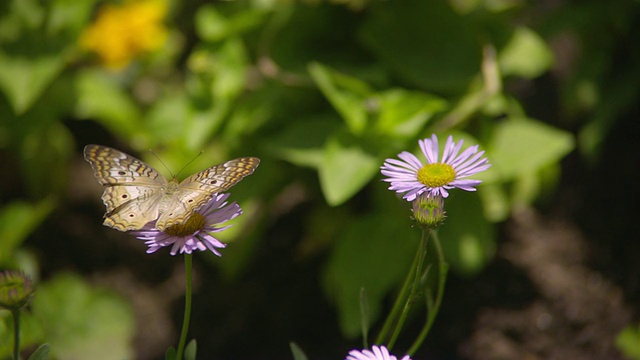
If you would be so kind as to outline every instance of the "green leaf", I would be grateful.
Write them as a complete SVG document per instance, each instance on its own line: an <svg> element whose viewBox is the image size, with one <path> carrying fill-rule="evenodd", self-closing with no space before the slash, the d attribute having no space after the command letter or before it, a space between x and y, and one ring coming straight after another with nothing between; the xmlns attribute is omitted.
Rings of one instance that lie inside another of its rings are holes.
<svg viewBox="0 0 640 360"><path fill-rule="evenodd" d="M134 333L133 313L128 303L118 296L108 291L91 287L76 275L68 274L63 274L57 276L50 281L39 285L37 293L32 303L33 314L42 320L45 336L51 345L51 357L66 359L118 359L133 358L132 342Z"/></svg>
<svg viewBox="0 0 640 360"><path fill-rule="evenodd" d="M492 164L492 170L498 172L504 180L508 181L558 162L575 148L575 141L572 135L568 132L551 127L540 122L526 119L512 119L497 126L491 142L488 146L489 150L488 155Z"/></svg>
<svg viewBox="0 0 640 360"><path fill-rule="evenodd" d="M271 138L265 143L265 147L279 157L299 166L304 166L320 168L322 164L325 150L324 146L327 138L341 125L333 116L321 116L316 118L303 118L299 119L295 122L289 124L279 133Z"/></svg>
<svg viewBox="0 0 640 360"><path fill-rule="evenodd" d="M494 227L484 218L482 205L478 196L474 193L458 190L452 192L450 197L445 200L445 210L448 217L438 231L446 260L457 273L469 276L474 275L481 271L494 256L496 248Z"/></svg>
<svg viewBox="0 0 640 360"><path fill-rule="evenodd" d="M88 19L93 4L89 1L56 0L43 3L17 0L9 5L14 12L2 18L3 22L0 27L10 35L0 37L0 88L7 96L16 114L23 114L34 104L56 77L60 75L66 64L68 56L75 47L77 36Z"/></svg>
<svg viewBox="0 0 640 360"><path fill-rule="evenodd" d="M165 360L175 360L177 356L177 352L175 348L172 346L168 348L165 354Z"/></svg>
<svg viewBox="0 0 640 360"><path fill-rule="evenodd" d="M238 12L233 16L227 18L222 14L212 5L203 5L196 13L195 20L195 27L198 36L206 41L219 41L232 36L238 35L255 27L263 22L265 17L268 13L263 10L255 8Z"/></svg>
<svg viewBox="0 0 640 360"><path fill-rule="evenodd" d="M34 231L37 227L51 212L55 206L53 199L49 198L35 204L19 201L6 204L0 210L0 264L7 264L8 261L13 258L15 249L20 246L30 233Z"/></svg>
<svg viewBox="0 0 640 360"><path fill-rule="evenodd" d="M425 93L408 91L403 89L390 89L380 93L377 97L379 104L379 113L376 125L376 131L381 134L406 139L415 138L433 116L434 114L444 110L448 103L442 99Z"/></svg>
<svg viewBox="0 0 640 360"><path fill-rule="evenodd" d="M98 70L85 70L78 73L74 80L77 91L76 116L82 119L91 119L97 121L114 134L125 139L133 139L143 126L140 121L141 114L134 100L126 93L116 77L106 72Z"/></svg>
<svg viewBox="0 0 640 360"><path fill-rule="evenodd" d="M552 66L554 59L553 53L542 38L530 29L525 27L520 27L515 30L510 40L502 50L498 56L498 60L501 70L504 75L514 75L529 78L534 78L540 76Z"/></svg>
<svg viewBox="0 0 640 360"><path fill-rule="evenodd" d="M294 342L289 342L291 352L293 357L293 360L308 360L308 358L302 349Z"/></svg>
<svg viewBox="0 0 640 360"><path fill-rule="evenodd" d="M368 311L371 323L375 322L380 314L383 298L400 283L406 274L418 245L419 232L412 229L407 221L401 221L386 214L375 214L352 221L337 240L323 277L325 290L338 306L341 328L346 337L352 338L361 335L361 311L360 306L361 288L365 289L369 306Z"/></svg>
<svg viewBox="0 0 640 360"><path fill-rule="evenodd" d="M391 1L376 2L367 10L367 19L360 35L364 43L377 57L394 71L406 82L432 91L452 93L463 91L480 69L481 57L481 47L477 30L470 26L471 22L466 18L457 14L448 6L448 2L444 1L405 0L401 2Z"/></svg>
<svg viewBox="0 0 640 360"><path fill-rule="evenodd" d="M34 353L29 357L29 360L45 360L49 359L50 345L48 344L42 344L42 345L38 347Z"/></svg>
<svg viewBox="0 0 640 360"><path fill-rule="evenodd" d="M31 41L25 41L25 43L8 48L3 46L3 50L0 50L0 89L5 93L11 104L16 114L23 114L35 102L45 89L63 70L66 60L66 55L62 48L42 45Z"/></svg>
<svg viewBox="0 0 640 360"><path fill-rule="evenodd" d="M197 346L196 339L192 339L187 345L184 352L184 359L187 360L196 360Z"/></svg>
<svg viewBox="0 0 640 360"><path fill-rule="evenodd" d="M356 78L341 74L329 68L318 63L312 63L309 67L309 73L316 84L325 96L345 121L352 133L356 134L360 134L366 129L368 116L366 107L367 99L372 95L372 91L367 84Z"/></svg>
<svg viewBox="0 0 640 360"><path fill-rule="evenodd" d="M345 202L366 185L378 171L380 164L378 158L366 150L364 144L344 136L333 136L327 142L325 146L324 154L321 165L319 169L320 183L323 193L328 203L333 206L339 205Z"/></svg>
<svg viewBox="0 0 640 360"><path fill-rule="evenodd" d="M159 144L175 144L188 140L184 137L187 126L191 123L192 109L189 99L186 93L177 91L168 93L156 102L146 115L145 120L145 125L151 140L151 146L156 146Z"/></svg>

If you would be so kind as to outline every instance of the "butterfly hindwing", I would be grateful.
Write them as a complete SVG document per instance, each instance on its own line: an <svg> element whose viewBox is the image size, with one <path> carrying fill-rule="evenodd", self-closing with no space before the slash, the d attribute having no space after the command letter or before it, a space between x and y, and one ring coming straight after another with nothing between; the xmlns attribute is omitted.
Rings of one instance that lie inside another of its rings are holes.
<svg viewBox="0 0 640 360"><path fill-rule="evenodd" d="M141 229L145 224L158 218L161 196L161 188L149 186L131 185L119 185L106 188L101 198L107 209L105 216L104 225L114 228L121 231L136 230Z"/></svg>

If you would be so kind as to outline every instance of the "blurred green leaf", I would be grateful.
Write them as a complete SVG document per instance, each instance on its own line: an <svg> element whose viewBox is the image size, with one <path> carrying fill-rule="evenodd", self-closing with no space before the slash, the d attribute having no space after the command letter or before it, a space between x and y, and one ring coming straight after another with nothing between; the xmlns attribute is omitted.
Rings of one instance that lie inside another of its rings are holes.
<svg viewBox="0 0 640 360"><path fill-rule="evenodd" d="M345 136L333 136L327 142L325 146L324 154L321 165L319 169L320 183L323 193L328 203L333 206L339 205L345 202L366 185L378 171L380 165L378 157L366 151L363 144Z"/></svg>
<svg viewBox="0 0 640 360"><path fill-rule="evenodd" d="M175 348L172 346L168 348L165 354L165 360L175 360L177 356L177 352Z"/></svg>
<svg viewBox="0 0 640 360"><path fill-rule="evenodd" d="M445 201L445 210L448 217L438 231L440 237L445 259L457 273L469 276L479 273L493 257L496 251L495 232L494 227L485 219L481 202L477 194L463 191L454 191Z"/></svg>
<svg viewBox="0 0 640 360"><path fill-rule="evenodd" d="M549 126L537 121L522 119L512 119L496 126L492 141L488 146L490 150L488 154L491 160L493 171L497 171L502 177L503 181L511 180L521 175L525 175L559 161L567 154L574 149L575 143L573 136L569 133Z"/></svg>
<svg viewBox="0 0 640 360"><path fill-rule="evenodd" d="M0 88L11 102L15 114L22 114L28 110L42 94L55 78L60 75L66 64L69 55L74 47L77 36L88 19L93 3L89 1L56 0L43 3L32 1L26 1L17 0L11 2L12 13L7 17L2 19L0 27L5 30L9 29L10 36L0 38Z"/></svg>
<svg viewBox="0 0 640 360"><path fill-rule="evenodd" d="M50 344L44 344L40 346L36 349L36 350L29 358L29 360L45 360L49 359L50 348Z"/></svg>
<svg viewBox="0 0 640 360"><path fill-rule="evenodd" d="M383 91L376 97L379 102L379 114L378 119L375 125L378 133L385 135L408 139L414 138L424 127L434 114L444 110L447 104L446 101L434 96L424 93L408 91L403 89L396 88Z"/></svg>
<svg viewBox="0 0 640 360"><path fill-rule="evenodd" d="M67 186L69 161L74 154L74 147L73 137L65 126L58 122L54 122L43 128L37 128L26 135L22 142L20 150L20 159L29 193L34 198L39 199L50 196L59 196Z"/></svg>
<svg viewBox="0 0 640 360"><path fill-rule="evenodd" d="M108 291L91 287L76 275L68 274L61 274L46 283L39 284L36 295L32 303L32 313L42 321L46 339L51 345L51 351L52 357L64 359L119 359L132 358L133 354L132 342L134 333L133 313L128 303L118 296Z"/></svg>
<svg viewBox="0 0 640 360"><path fill-rule="evenodd" d="M238 35L259 25L263 22L267 12L258 8L252 8L241 11L230 17L226 17L219 12L215 6L207 4L202 6L196 13L195 20L195 24L197 35L205 41L219 41L229 37Z"/></svg>
<svg viewBox="0 0 640 360"><path fill-rule="evenodd" d="M49 84L59 75L63 68L66 60L66 55L62 48L51 49L51 46L43 47L41 42L22 45L28 49L26 53L24 49L7 49L4 45L0 53L0 87L12 104L14 112L21 115L35 102Z"/></svg>
<svg viewBox="0 0 640 360"><path fill-rule="evenodd" d="M77 100L75 112L80 119L89 119L97 121L114 134L124 139L131 139L141 132L141 114L139 108L130 95L125 92L117 77L110 73L94 69L87 69L79 72L75 77L75 84L77 91Z"/></svg>
<svg viewBox="0 0 640 360"><path fill-rule="evenodd" d="M341 329L345 336L352 338L361 334L360 303L361 288L365 288L369 305L370 322L375 322L379 315L384 297L394 288L399 285L406 274L418 245L419 231L412 229L407 221L399 221L388 214L379 213L355 220L342 232L327 264L323 279L325 289L338 305Z"/></svg>
<svg viewBox="0 0 640 360"><path fill-rule="evenodd" d="M159 145L180 144L184 141L185 143L191 140L185 138L186 127L191 123L193 111L186 93L178 91L166 93L166 94L156 102L153 105L146 114L144 124L152 142L149 146L156 147Z"/></svg>
<svg viewBox="0 0 640 360"><path fill-rule="evenodd" d="M366 22L360 34L363 42L376 56L393 70L406 82L429 90L448 93L457 93L466 88L471 80L480 71L481 55L480 38L468 19L455 13L445 1L406 0L400 3L392 2L377 2L368 9Z"/></svg>
<svg viewBox="0 0 640 360"><path fill-rule="evenodd" d="M308 358L302 349L294 342L290 342L289 344L290 348L293 358L293 360L308 360Z"/></svg>
<svg viewBox="0 0 640 360"><path fill-rule="evenodd" d="M14 252L21 244L51 212L55 206L55 201L51 198L49 198L34 204L18 201L6 204L0 209L0 264L5 264L14 256Z"/></svg>
<svg viewBox="0 0 640 360"><path fill-rule="evenodd" d="M366 106L366 101L372 95L372 91L367 84L357 78L348 76L334 71L329 68L318 63L312 63L309 67L309 71L314 81L325 96L342 117L353 134L361 134L367 125L368 116Z"/></svg>
<svg viewBox="0 0 640 360"><path fill-rule="evenodd" d="M196 340L192 339L187 345L184 352L184 359L187 360L196 360L197 346Z"/></svg>
<svg viewBox="0 0 640 360"><path fill-rule="evenodd" d="M521 27L514 31L510 40L500 53L498 62L504 75L514 75L529 78L534 78L540 76L552 66L554 59L553 54L543 39L529 28Z"/></svg>
<svg viewBox="0 0 640 360"><path fill-rule="evenodd" d="M340 122L336 121L335 117L328 116L305 119L300 119L290 124L268 141L264 146L270 151L274 153L279 157L284 159L299 166L304 166L320 168L323 160L325 150L324 145L327 139L339 127Z"/></svg>
<svg viewBox="0 0 640 360"><path fill-rule="evenodd" d="M634 325L629 325L618 334L615 341L616 347L627 357L631 359L635 359L640 360L640 326Z"/></svg>

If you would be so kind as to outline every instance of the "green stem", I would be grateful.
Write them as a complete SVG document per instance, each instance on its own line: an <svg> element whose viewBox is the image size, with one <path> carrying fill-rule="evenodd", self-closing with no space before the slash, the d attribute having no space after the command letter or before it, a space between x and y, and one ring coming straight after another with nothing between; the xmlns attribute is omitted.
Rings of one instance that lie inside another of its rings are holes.
<svg viewBox="0 0 640 360"><path fill-rule="evenodd" d="M427 305L428 307L428 317L426 322L420 333L412 345L408 352L411 357L423 343L433 324L438 313L442 300L445 288L446 280L448 269L448 264L445 262L439 238L435 232L433 238L433 243L436 250L438 270L438 290L435 303L429 301Z"/></svg>
<svg viewBox="0 0 640 360"><path fill-rule="evenodd" d="M392 309L385 322L376 340L376 344L382 344L386 343L390 349L395 342L403 323L416 287L417 279L419 279L426 252L426 246L429 230L423 230L420 244L404 282L400 292L397 297ZM389 339L389 333L395 325L393 333ZM400 315L401 311L405 316Z"/></svg>
<svg viewBox="0 0 640 360"><path fill-rule="evenodd" d="M15 309L11 310L11 311L14 323L14 350L13 359L15 360L19 360L20 358L20 310Z"/></svg>
<svg viewBox="0 0 640 360"><path fill-rule="evenodd" d="M185 308L183 321L181 333L178 347L176 360L181 360L184 352L189 325L190 319L191 308L192 286L192 254L185 254L185 280L186 284L185 293Z"/></svg>

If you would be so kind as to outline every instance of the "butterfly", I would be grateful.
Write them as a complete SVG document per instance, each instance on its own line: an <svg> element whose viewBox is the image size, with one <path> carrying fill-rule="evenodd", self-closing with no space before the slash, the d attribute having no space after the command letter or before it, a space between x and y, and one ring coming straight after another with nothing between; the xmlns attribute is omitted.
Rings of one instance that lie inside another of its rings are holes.
<svg viewBox="0 0 640 360"><path fill-rule="evenodd" d="M257 157L244 157L228 161L197 173L180 182L174 177L168 180L152 167L144 162L119 150L104 146L91 144L84 147L84 157L90 164L99 183L107 187L102 196L107 211L104 216L104 225L122 231L139 230L152 221L156 220L155 228L163 231L171 226L184 223L196 211L208 202L215 194L229 189L245 177L253 173L260 163Z"/></svg>

